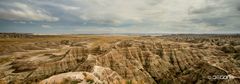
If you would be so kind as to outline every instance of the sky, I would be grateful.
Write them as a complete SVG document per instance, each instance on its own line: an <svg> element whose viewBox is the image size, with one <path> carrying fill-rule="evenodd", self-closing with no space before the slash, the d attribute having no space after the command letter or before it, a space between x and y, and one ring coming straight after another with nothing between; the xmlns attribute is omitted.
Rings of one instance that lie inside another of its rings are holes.
<svg viewBox="0 0 240 84"><path fill-rule="evenodd" d="M25 33L48 34L70 34L113 33L240 33L240 0L0 0L0 32L16 32Z"/></svg>

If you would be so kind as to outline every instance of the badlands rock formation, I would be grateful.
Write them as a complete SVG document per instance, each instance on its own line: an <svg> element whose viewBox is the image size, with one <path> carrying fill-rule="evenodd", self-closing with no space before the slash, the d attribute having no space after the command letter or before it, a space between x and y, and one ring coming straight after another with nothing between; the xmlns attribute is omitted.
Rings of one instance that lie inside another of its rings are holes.
<svg viewBox="0 0 240 84"><path fill-rule="evenodd" d="M30 84L34 83L47 84L68 84L77 83L84 84L88 83L101 84L174 84L184 84L188 83L207 84L240 84L240 57L238 49L239 45L229 45L225 43L219 46L220 43L212 44L215 43L206 41L202 42L197 42L202 39L196 39L196 35L190 38L198 41L194 42L196 43L186 41L184 36L175 38L169 36L153 37L144 37L124 36L124 38L115 39L113 37L100 37L108 40L105 40L87 37L84 41L68 40L62 40L58 42L50 43L55 45L55 47L49 47L38 45L45 43L34 42L35 50L30 50L20 47L25 52L14 52L2 57L1 59L7 56L12 57L9 61L1 63L0 70L0 83ZM239 41L239 37L227 38L219 36L220 40L224 39L227 40L234 39L233 43ZM209 39L216 38L209 35ZM23 46L28 44L22 44ZM110 41L110 39L114 39ZM232 52L225 52L230 51Z"/></svg>

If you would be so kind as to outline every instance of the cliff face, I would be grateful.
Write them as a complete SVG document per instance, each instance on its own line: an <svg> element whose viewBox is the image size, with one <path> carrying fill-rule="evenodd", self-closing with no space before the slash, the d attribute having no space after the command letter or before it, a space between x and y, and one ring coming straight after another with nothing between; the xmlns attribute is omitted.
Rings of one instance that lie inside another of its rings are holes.
<svg viewBox="0 0 240 84"><path fill-rule="evenodd" d="M226 53L212 46L208 46L208 49L203 48L193 47L191 43L176 42L170 41L155 37L153 38L143 37L139 37L141 38L131 39L117 40L112 42L108 42L99 44L97 46L93 46L93 42L81 43L81 46L78 46L70 44L66 44L67 46L58 49L37 51L30 54L28 53L20 55L14 60L2 66L9 68L1 68L2 74L5 75L0 78L2 82L9 83L38 83L42 84L63 83L102 83L117 84L122 83L145 84L170 83L196 83L201 84L210 83L218 83L223 84L227 83L238 84L240 83L240 78L236 78L240 76L240 71L239 62L238 58L234 59L231 54ZM212 77L217 76L223 76L221 75L227 76L232 78L230 79L212 79Z"/></svg>

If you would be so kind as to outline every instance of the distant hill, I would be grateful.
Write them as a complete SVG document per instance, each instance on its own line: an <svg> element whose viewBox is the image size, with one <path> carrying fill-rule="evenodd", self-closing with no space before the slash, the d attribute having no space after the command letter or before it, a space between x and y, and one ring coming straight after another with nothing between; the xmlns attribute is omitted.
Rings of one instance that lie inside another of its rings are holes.
<svg viewBox="0 0 240 84"><path fill-rule="evenodd" d="M32 37L34 35L31 33L0 33L0 38L25 38Z"/></svg>

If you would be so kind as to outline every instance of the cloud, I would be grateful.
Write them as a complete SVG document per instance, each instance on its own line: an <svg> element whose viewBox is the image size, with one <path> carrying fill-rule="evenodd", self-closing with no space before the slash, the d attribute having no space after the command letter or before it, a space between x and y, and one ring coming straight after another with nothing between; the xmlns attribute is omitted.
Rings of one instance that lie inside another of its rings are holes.
<svg viewBox="0 0 240 84"><path fill-rule="evenodd" d="M41 25L42 28L49 29L53 27L49 25Z"/></svg>
<svg viewBox="0 0 240 84"><path fill-rule="evenodd" d="M16 23L19 24L17 23L22 24L26 24L28 22L22 21L17 21L13 22Z"/></svg>
<svg viewBox="0 0 240 84"><path fill-rule="evenodd" d="M152 6L159 4L158 0L116 0L77 0L73 0L70 2L72 6L80 8L76 10L68 10L68 14L69 12L70 14L80 18L82 20L91 22L99 24L111 24L115 25L122 24L130 22L135 23L140 23L144 21L145 19L149 18L148 15L148 14L152 14L158 12L158 10L157 8L152 10L151 9Z"/></svg>
<svg viewBox="0 0 240 84"><path fill-rule="evenodd" d="M192 18L191 16L190 20L195 24L203 23L208 25L209 26L219 27L215 30L223 30L224 28L228 28L229 30L239 28L240 26L239 24L236 24L236 20L238 23L240 20L240 11L237 10L239 6L240 2L239 0L207 0L209 1L204 3L207 3L203 6L199 8L197 8L190 10ZM239 32L239 29L238 30Z"/></svg>
<svg viewBox="0 0 240 84"><path fill-rule="evenodd" d="M13 21L17 20L18 22L18 20L23 21L58 21L59 19L59 18L48 15L47 13L39 9L35 9L28 5L23 3L17 2L14 3L10 5L10 3L5 3L5 8L0 8L0 19L9 20L15 20ZM2 3L1 5L3 5Z"/></svg>
<svg viewBox="0 0 240 84"><path fill-rule="evenodd" d="M4 0L7 2L0 3L0 19L24 21L28 22L33 20L35 24L42 25L47 23L43 23L40 21L56 21L50 25L56 27L61 31L68 30L71 28L75 28L76 32L116 32L135 32L133 33L142 32L140 33L149 32L210 32L240 32L240 23L240 0L67 0L69 1L61 0L9 0L11 1ZM15 2L13 6L10 3Z"/></svg>
<svg viewBox="0 0 240 84"><path fill-rule="evenodd" d="M166 22L174 22L172 23L185 21L190 18L189 15L189 10L191 7L194 8L201 8L201 6L205 4L204 0L183 0L185 1L179 0L129 0L99 0L73 0L69 2L72 6L80 8L76 10L67 10L68 13L76 17L79 17L81 20L90 22L98 24L109 24L114 26L117 25L128 24L130 23L135 25L136 24L154 23L159 24Z"/></svg>

